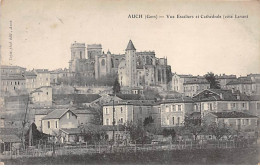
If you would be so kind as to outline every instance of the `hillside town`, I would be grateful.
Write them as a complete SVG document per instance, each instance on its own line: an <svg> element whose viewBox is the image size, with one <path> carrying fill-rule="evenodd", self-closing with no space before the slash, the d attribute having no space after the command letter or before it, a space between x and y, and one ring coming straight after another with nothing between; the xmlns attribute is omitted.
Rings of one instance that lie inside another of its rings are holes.
<svg viewBox="0 0 260 168"><path fill-rule="evenodd" d="M29 70L25 67L14 65L1 65L1 84L0 111L1 115L0 130L1 155L10 156L17 156L34 149L40 150L49 145L53 154L58 153L58 147L75 146L79 149L91 145L99 145L99 153L103 144L111 151L113 147L151 144L156 145L164 144L177 145L208 145L213 141L218 143L225 142L227 148L231 140L237 146L240 142L244 147L245 141L247 145L259 142L259 136L260 126L259 122L260 112L260 74L249 74L245 76L238 76L231 74L216 74L210 72L202 76L174 72L174 65L168 65L167 57L161 58L156 57L155 51L137 51L133 42L129 40L124 54L114 54L109 51L102 51L102 44L89 44L74 42L70 45L71 55L68 66L53 70L47 69L35 69Z"/></svg>

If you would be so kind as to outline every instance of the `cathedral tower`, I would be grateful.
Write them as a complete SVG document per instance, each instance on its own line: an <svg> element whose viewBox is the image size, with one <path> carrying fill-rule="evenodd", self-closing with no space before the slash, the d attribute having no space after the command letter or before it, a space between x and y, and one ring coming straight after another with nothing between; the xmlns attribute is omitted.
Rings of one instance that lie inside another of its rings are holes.
<svg viewBox="0 0 260 168"><path fill-rule="evenodd" d="M137 85L136 70L136 50L131 40L130 40L125 51L127 52L125 52L126 66L126 71L127 79L128 79L127 83L129 83L129 87L135 87Z"/></svg>
<svg viewBox="0 0 260 168"><path fill-rule="evenodd" d="M86 46L85 48L85 43L78 43L74 42L71 46L71 60L80 59L85 59L85 50Z"/></svg>

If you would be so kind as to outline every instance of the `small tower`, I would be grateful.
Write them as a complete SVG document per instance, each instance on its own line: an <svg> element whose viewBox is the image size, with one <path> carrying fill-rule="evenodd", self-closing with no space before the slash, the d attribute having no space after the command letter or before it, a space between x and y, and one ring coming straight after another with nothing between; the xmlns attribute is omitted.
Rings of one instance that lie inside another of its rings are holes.
<svg viewBox="0 0 260 168"><path fill-rule="evenodd" d="M126 65L126 72L128 80L127 83L129 83L129 87L135 87L137 85L136 76L136 50L131 40L130 40L125 51Z"/></svg>
<svg viewBox="0 0 260 168"><path fill-rule="evenodd" d="M71 46L71 60L81 59L85 59L85 50L86 46L85 48L85 43L78 43L75 41Z"/></svg>

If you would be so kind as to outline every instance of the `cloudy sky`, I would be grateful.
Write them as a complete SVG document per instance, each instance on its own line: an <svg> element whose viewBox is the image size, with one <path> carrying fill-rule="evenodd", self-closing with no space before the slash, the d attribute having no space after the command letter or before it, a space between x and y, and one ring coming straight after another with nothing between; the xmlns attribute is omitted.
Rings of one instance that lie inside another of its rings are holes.
<svg viewBox="0 0 260 168"><path fill-rule="evenodd" d="M244 75L250 73L260 73L260 2L254 1L226 2L214 1L206 2L185 1L187 2L146 0L140 1L134 0L130 1L118 0L98 0L94 2L89 0L40 0L36 1L32 0L5 0L1 2L1 27L0 31L1 35L1 63L23 66L29 69L36 68L45 68L52 69L68 67L68 63L70 59L70 46L74 41L81 42L88 44L101 43L105 52L109 49L113 53L123 53L130 38L136 47L137 51L154 50L157 57L168 57L168 62L172 67L172 71L181 74L188 74L201 75L211 71L218 74L222 73L229 74ZM185 18L181 19L167 19L166 15L180 15L184 16L209 15L226 15L248 15L247 19L208 19L204 18L194 19ZM161 19L144 19L146 14L151 15L160 15L165 17ZM128 18L129 14L143 14L142 19L132 19ZM10 41L12 45L13 58L11 62L9 61ZM10 29L10 21L12 21L12 33ZM13 40L8 37L11 32Z"/></svg>

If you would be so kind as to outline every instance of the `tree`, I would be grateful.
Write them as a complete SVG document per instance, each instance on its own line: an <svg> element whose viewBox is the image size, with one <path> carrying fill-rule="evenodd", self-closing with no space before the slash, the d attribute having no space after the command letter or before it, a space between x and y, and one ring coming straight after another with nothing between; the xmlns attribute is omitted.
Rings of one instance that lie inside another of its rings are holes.
<svg viewBox="0 0 260 168"><path fill-rule="evenodd" d="M114 82L113 89L113 94L121 93L120 92L120 85L118 81L118 78L116 78Z"/></svg>
<svg viewBox="0 0 260 168"><path fill-rule="evenodd" d="M216 76L213 74L215 73L209 72L205 75L205 79L210 83L210 88L213 89L220 89L220 85L218 80L217 82Z"/></svg>
<svg viewBox="0 0 260 168"><path fill-rule="evenodd" d="M130 137L132 142L134 142L143 144L147 142L148 140L149 142L149 137L146 135L146 131L143 126L142 123L143 122L138 122L137 124L133 124L132 122L126 125L129 125L125 128L130 132Z"/></svg>
<svg viewBox="0 0 260 168"><path fill-rule="evenodd" d="M223 123L220 123L218 124L214 122L215 123L210 123L212 124L208 125L208 133L209 133L214 136L215 136L217 140L219 140L225 135L229 134L229 130L227 126Z"/></svg>
<svg viewBox="0 0 260 168"><path fill-rule="evenodd" d="M172 128L173 129L168 129L164 128L162 132L163 136L166 137L171 136L173 141L174 137L175 139L176 134L175 130Z"/></svg>
<svg viewBox="0 0 260 168"><path fill-rule="evenodd" d="M201 133L205 132L206 128L205 125L201 124L201 119L197 119L187 118L186 116L184 124L184 129L193 135L194 137L195 143L197 140L198 135L203 134Z"/></svg>
<svg viewBox="0 0 260 168"><path fill-rule="evenodd" d="M145 118L143 123L144 127L145 127L150 124L154 122L154 119L150 116Z"/></svg>

